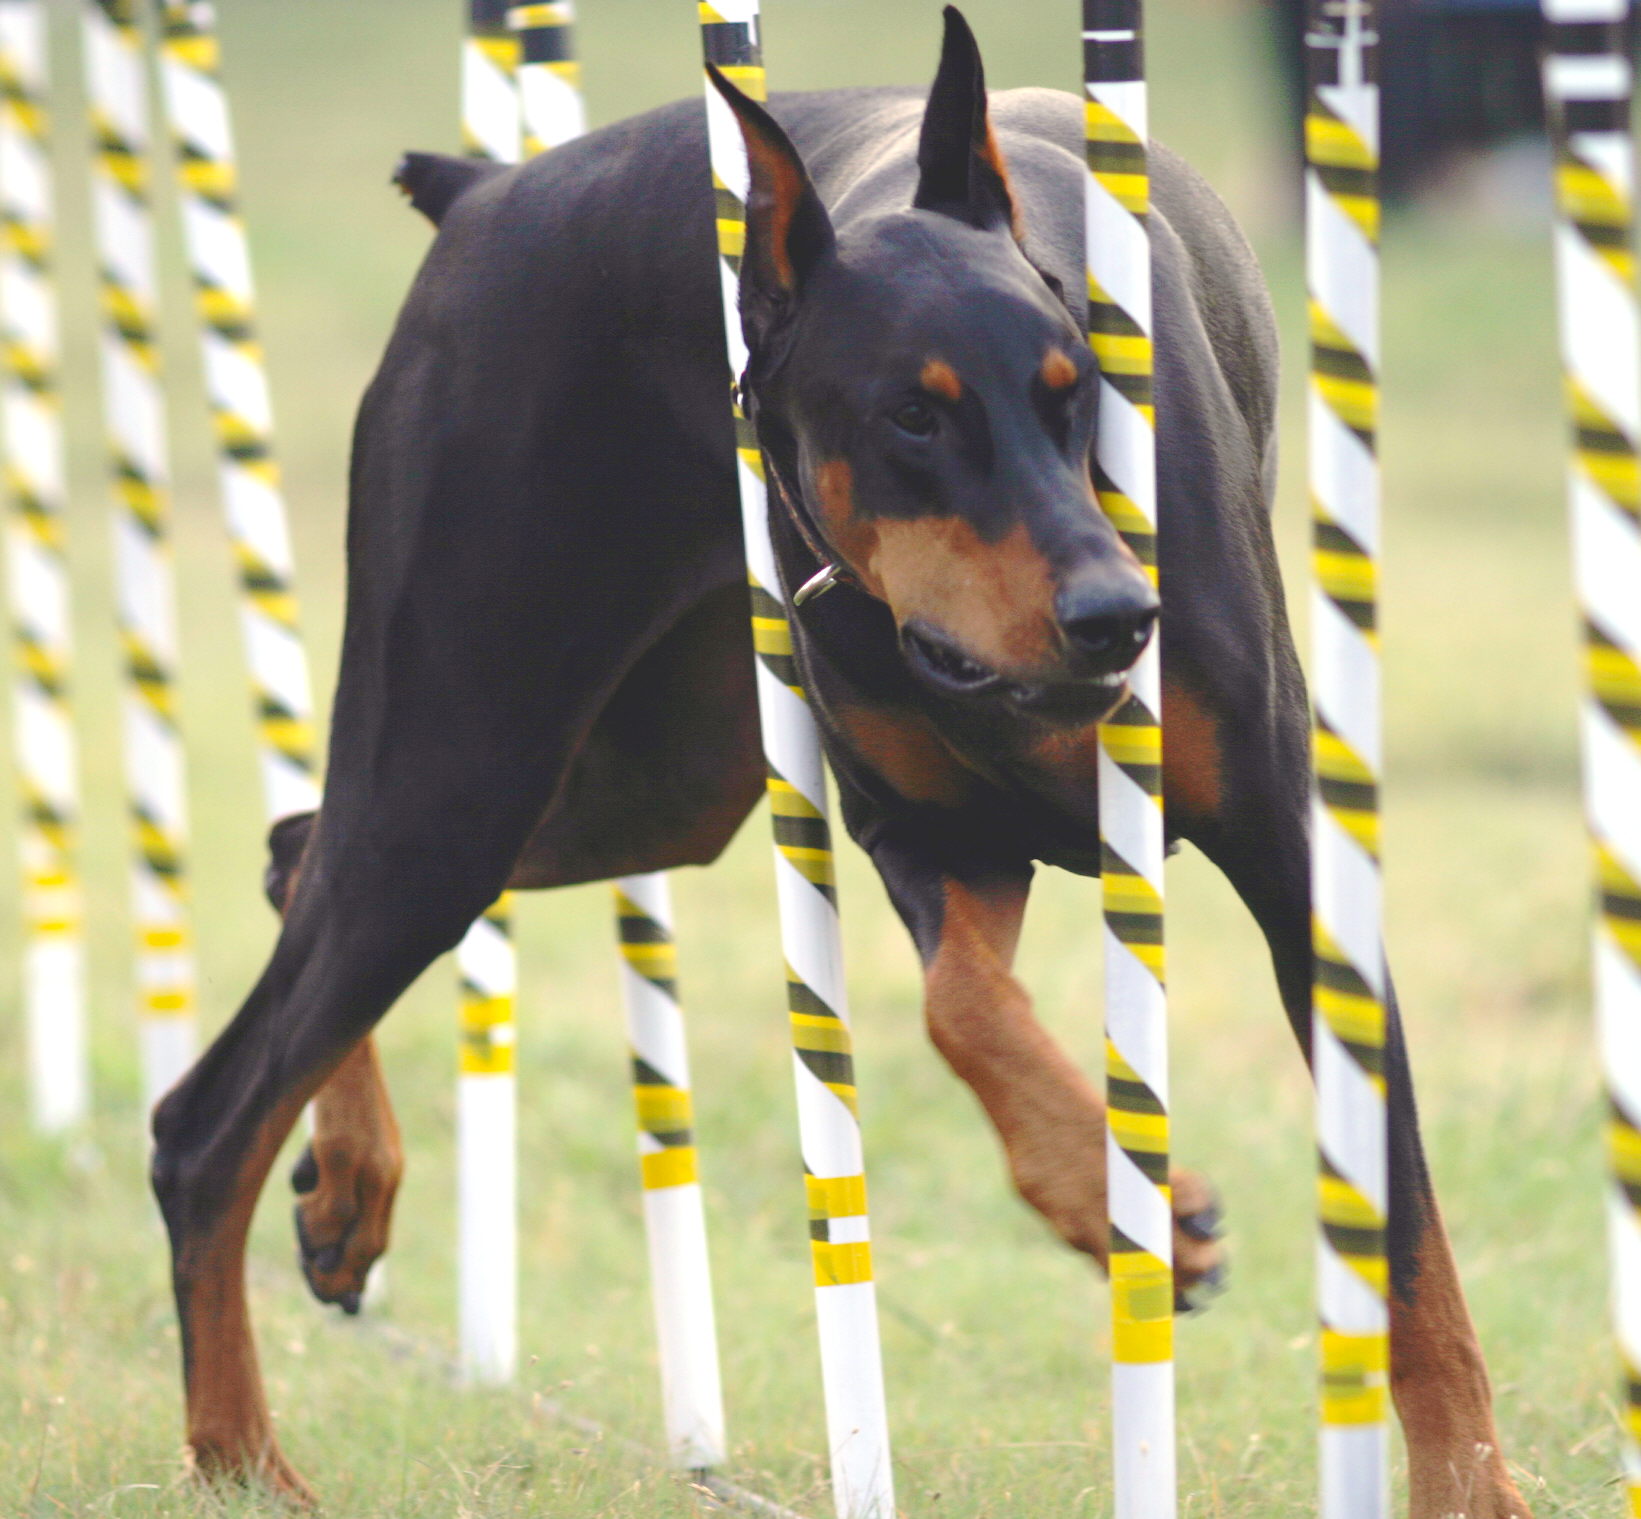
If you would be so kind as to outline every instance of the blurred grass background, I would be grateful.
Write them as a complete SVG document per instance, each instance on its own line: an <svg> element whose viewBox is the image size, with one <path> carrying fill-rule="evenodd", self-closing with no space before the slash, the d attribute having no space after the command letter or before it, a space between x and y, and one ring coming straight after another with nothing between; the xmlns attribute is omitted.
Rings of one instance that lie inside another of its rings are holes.
<svg viewBox="0 0 1641 1519"><path fill-rule="evenodd" d="M1492 1366L1504 1440L1541 1517L1615 1512L1614 1370L1604 1334L1596 1091L1585 975L1585 889L1574 741L1576 658L1561 495L1561 434L1544 207L1482 221L1440 204L1392 222L1384 254L1389 935L1416 1058L1435 1173ZM537 1391L651 1442L659 1421L607 896L600 887L522 902L523 1371L518 1392L460 1393L429 1357L321 1310L299 1288L280 1172L258 1219L252 1281L265 1369L287 1449L337 1515L651 1515L690 1511L693 1496L650 1466L531 1417ZM96 1124L79 1142L44 1144L25 1128L12 877L0 870L0 1309L0 1512L14 1515L261 1513L256 1495L203 1496L182 1482L176 1341L162 1238L146 1195L129 995L106 511L97 441L81 116L68 87L58 118L74 479L73 521L95 1002ZM915 959L869 868L848 850L842 882L901 1504L909 1513L1108 1513L1104 1289L1010 1194L979 1110L924 1043ZM400 150L455 144L458 0L222 0L221 19L317 688L328 697L339 635L346 456L352 413L429 233L386 186ZM1276 1517L1314 1511L1309 1096L1253 925L1211 868L1187 851L1170 868L1177 1153L1224 1189L1232 1228L1232 1291L1179 1335L1184 1514ZM765 831L755 818L721 866L676 879L735 1466L774 1496L825 1513L823 1432ZM275 926L260 897L261 823L245 687L191 333L173 319L179 551L204 1021L223 1022L260 967ZM1279 529L1291 587L1303 585L1301 263L1262 12L1247 0L1152 0L1151 49L1156 133L1203 168L1255 236L1284 321L1287 449ZM385 1318L441 1350L453 1346L452 971L438 966L385 1025L383 1043L409 1150ZM936 0L777 0L765 24L772 78L783 88L927 79L939 44ZM580 31L593 118L602 121L696 89L694 7L651 0L586 0ZM1028 924L1022 969L1046 1019L1092 1067L1100 1049L1097 893L1092 883L1045 875ZM969 0L993 86L1078 83L1074 8ZM10 782L0 800L0 858L10 858ZM172 313L186 311L171 239Z"/></svg>

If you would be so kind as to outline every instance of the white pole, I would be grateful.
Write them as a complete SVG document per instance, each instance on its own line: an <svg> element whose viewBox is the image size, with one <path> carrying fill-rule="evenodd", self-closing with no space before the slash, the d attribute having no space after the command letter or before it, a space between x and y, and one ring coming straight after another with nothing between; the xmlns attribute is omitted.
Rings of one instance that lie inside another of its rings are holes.
<svg viewBox="0 0 1641 1519"><path fill-rule="evenodd" d="M481 1383L506 1383L514 1377L518 1358L517 1169L515 1023L517 970L510 897L505 894L468 930L456 952L460 994L456 1149L458 1180L458 1285L461 1361L468 1379ZM469 0L469 25L462 52L462 141L469 156L510 164L521 160L522 132L516 72L518 41L507 29L507 0Z"/></svg>
<svg viewBox="0 0 1641 1519"><path fill-rule="evenodd" d="M20 832L23 919L22 972L32 1122L44 1133L62 1132L88 1118L90 1087L81 891L74 854L79 817L78 754L68 695L72 649L69 575L65 554L65 486L60 394L58 316L52 280L54 217L48 110L47 9L39 0L0 0L0 315L0 429L8 504L6 539L7 580L15 647L14 740L23 811Z"/></svg>
<svg viewBox="0 0 1641 1519"><path fill-rule="evenodd" d="M1325 1519L1381 1519L1388 1514L1388 1159L1384 1067L1386 976L1382 937L1378 779L1382 767L1376 587L1380 535L1378 462L1378 93L1372 0L1310 0L1306 40L1310 88L1306 127L1306 219L1311 338L1308 453L1314 518L1312 611L1315 786L1312 805L1312 876L1315 965L1312 1036L1319 1161L1319 1305L1321 1321L1321 1512Z"/></svg>
<svg viewBox="0 0 1641 1519"><path fill-rule="evenodd" d="M1543 0L1549 33L1545 77L1549 123L1557 157L1555 246L1564 382L1574 431L1568 480L1577 586L1585 621L1586 680L1582 716L1586 812L1595 856L1598 909L1594 926L1595 1010L1610 1107L1607 1132L1610 1170L1607 1205L1613 1313L1625 1393L1621 1449L1630 1513L1641 1513L1641 1056L1641 470L1636 453L1641 431L1641 351L1635 285L1632 9L1627 0Z"/></svg>
<svg viewBox="0 0 1641 1519"><path fill-rule="evenodd" d="M223 503L240 577L242 623L257 720L267 820L315 810L319 806L310 679L300 631L287 515L273 449L271 402L262 348L256 333L255 302L249 250L238 208L237 169L228 104L222 85L215 11L209 0L161 0L161 72L163 102L175 146L185 250L194 284L208 401L216 435Z"/></svg>
<svg viewBox="0 0 1641 1519"><path fill-rule="evenodd" d="M515 959L509 931L510 899L505 895L469 929L457 951L462 995L457 1110L459 1340L464 1374L472 1383L505 1384L514 1378L518 1358L517 1175L515 1058Z"/></svg>
<svg viewBox="0 0 1641 1519"><path fill-rule="evenodd" d="M1154 636L1129 675L1127 700L1100 726L1099 794L1105 934L1108 1127L1107 1142L1113 1366L1113 1463L1115 1510L1120 1519L1172 1519L1177 1503L1173 1337L1174 1291L1169 1167L1167 1006L1165 965L1160 636ZM1085 189L1090 341L1101 375L1095 484L1101 505L1156 584L1157 548L1147 105L1141 0L1083 0L1086 177Z"/></svg>
<svg viewBox="0 0 1641 1519"><path fill-rule="evenodd" d="M895 1509L861 1141L833 869L824 768L816 725L799 682L769 534L762 454L737 406L738 479L750 585L760 718L775 832L775 874L793 1035L801 1149L805 1163L820 1345L834 1500L841 1519L893 1519ZM749 174L743 138L733 114L708 79L705 92L717 215L726 337L733 379L743 372L747 356L738 310L738 276ZM704 56L745 93L760 100L766 95L756 0L700 5Z"/></svg>
<svg viewBox="0 0 1641 1519"><path fill-rule="evenodd" d="M677 958L668 882L662 873L624 878L615 891L623 963L622 984L632 1055L635 1104L654 1315L658 1340L667 1449L676 1466L698 1470L722 1466L725 1455L725 1425L703 1199L699 1178L684 1017L676 989Z"/></svg>
<svg viewBox="0 0 1641 1519"><path fill-rule="evenodd" d="M176 705L177 638L165 400L156 318L158 298L151 200L150 108L143 34L134 0L86 0L82 7L84 65L94 150L93 217L103 309L101 344L102 401L113 492L117 623L124 658L123 747L132 836L131 894L135 936L138 1021L145 1113L177 1082L194 1058L196 991L187 873L186 764Z"/></svg>

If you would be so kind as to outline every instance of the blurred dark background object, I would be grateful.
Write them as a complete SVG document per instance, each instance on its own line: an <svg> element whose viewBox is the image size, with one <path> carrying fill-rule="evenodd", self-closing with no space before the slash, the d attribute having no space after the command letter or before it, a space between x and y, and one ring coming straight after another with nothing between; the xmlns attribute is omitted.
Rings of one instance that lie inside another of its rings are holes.
<svg viewBox="0 0 1641 1519"><path fill-rule="evenodd" d="M1542 144L1543 108L1539 72L1542 20L1538 0L1380 0L1378 12L1382 98L1382 189L1387 201L1406 203L1469 171L1483 172L1493 151L1518 143ZM1305 95L1303 44L1306 0L1275 0L1271 15L1293 126L1290 141L1298 154Z"/></svg>

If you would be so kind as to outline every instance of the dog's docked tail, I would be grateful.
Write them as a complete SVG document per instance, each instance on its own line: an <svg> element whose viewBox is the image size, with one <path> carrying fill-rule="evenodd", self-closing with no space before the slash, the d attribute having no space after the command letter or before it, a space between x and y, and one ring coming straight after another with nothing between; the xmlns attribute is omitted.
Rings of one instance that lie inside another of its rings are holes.
<svg viewBox="0 0 1641 1519"><path fill-rule="evenodd" d="M507 166L484 160L452 157L448 155L422 152L407 152L396 167L392 181L409 199L413 207L422 213L437 228L448 209L474 185L502 170Z"/></svg>

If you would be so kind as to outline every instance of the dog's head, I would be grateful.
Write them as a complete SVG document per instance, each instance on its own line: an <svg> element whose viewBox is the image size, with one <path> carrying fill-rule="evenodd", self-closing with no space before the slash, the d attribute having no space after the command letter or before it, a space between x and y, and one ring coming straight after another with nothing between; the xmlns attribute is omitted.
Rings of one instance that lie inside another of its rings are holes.
<svg viewBox="0 0 1641 1519"><path fill-rule="evenodd" d="M1008 175L989 124L981 57L963 17L948 7L943 56L922 124L913 204L836 230L790 140L764 109L719 80L746 138L751 174L740 303L761 436L809 522L864 588L889 606L911 671L943 699L997 702L1052 718L1092 720L1113 706L1158 617L1158 600L1146 574L1097 505L1089 473L1098 383L1088 345L1055 290L1023 253Z"/></svg>

